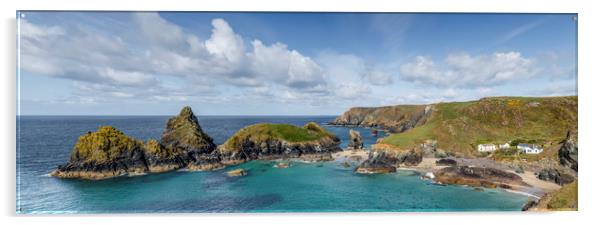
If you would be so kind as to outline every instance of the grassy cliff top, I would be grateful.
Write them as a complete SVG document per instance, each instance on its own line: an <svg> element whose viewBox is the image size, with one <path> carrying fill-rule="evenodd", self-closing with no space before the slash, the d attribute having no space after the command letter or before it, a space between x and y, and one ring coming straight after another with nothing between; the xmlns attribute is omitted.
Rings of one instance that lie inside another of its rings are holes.
<svg viewBox="0 0 602 225"><path fill-rule="evenodd" d="M578 189L577 182L573 182L566 185L557 191L552 193L550 200L547 205L547 209L560 210L577 210L578 202Z"/></svg>
<svg viewBox="0 0 602 225"><path fill-rule="evenodd" d="M438 140L438 148L448 151L470 155L478 154L474 147L480 143L504 143L519 139L544 145L557 142L565 138L567 131L577 128L577 113L578 99L576 95L566 97L500 97L484 98L476 101L443 103L433 104L433 112L424 125L416 127L405 132L393 134L383 140L383 143L403 148L414 148L428 139Z"/></svg>
<svg viewBox="0 0 602 225"><path fill-rule="evenodd" d="M79 137L78 141L75 145L71 154L71 160L74 161L92 162L101 163L106 162L116 158L125 151L132 151L141 148L142 142L127 136L123 133L115 128L110 126L102 126L95 132L89 132Z"/></svg>
<svg viewBox="0 0 602 225"><path fill-rule="evenodd" d="M325 137L337 138L316 123L310 122L303 127L299 127L287 124L280 124L260 123L245 127L240 130L226 141L224 144L225 148L231 150L237 149L244 140L249 140L258 143L270 140L281 140L295 143L302 142L315 141Z"/></svg>

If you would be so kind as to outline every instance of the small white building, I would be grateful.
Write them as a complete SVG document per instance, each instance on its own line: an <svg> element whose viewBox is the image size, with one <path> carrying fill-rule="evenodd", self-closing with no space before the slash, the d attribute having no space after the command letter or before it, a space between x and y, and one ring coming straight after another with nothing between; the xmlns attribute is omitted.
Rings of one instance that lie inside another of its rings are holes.
<svg viewBox="0 0 602 225"><path fill-rule="evenodd" d="M534 144L531 144L522 143L518 144L517 148L527 154L538 154L542 152L543 152L543 148Z"/></svg>
<svg viewBox="0 0 602 225"><path fill-rule="evenodd" d="M478 147L478 151L481 152L492 152L497 150L497 146L494 144L479 144Z"/></svg>
<svg viewBox="0 0 602 225"><path fill-rule="evenodd" d="M501 149L509 149L511 147L509 143L504 143L506 144L500 144L499 147Z"/></svg>

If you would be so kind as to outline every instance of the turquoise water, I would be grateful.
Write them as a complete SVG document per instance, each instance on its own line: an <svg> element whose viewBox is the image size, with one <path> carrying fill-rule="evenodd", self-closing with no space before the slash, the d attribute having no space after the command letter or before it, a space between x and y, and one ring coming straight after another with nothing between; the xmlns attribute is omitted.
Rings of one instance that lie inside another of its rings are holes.
<svg viewBox="0 0 602 225"><path fill-rule="evenodd" d="M276 161L254 161L216 171L197 172L177 171L166 173L132 177L123 177L99 181L69 180L57 179L46 175L57 165L67 161L70 150L78 135L104 124L114 125L128 134L141 139L158 138L162 131L166 117L137 117L133 118L109 117L81 117L75 118L53 117L20 118L18 131L17 188L17 206L21 213L121 213L144 212L369 212L396 211L476 211L519 210L527 200L525 196L494 189L488 189L481 192L464 186L439 186L418 178L419 174L409 170L391 174L369 175L354 174L353 167L345 168L337 161L318 163L293 162L289 168L280 169L273 167ZM277 118L255 117L229 118L199 117L202 127L220 144L232 133L249 123L271 121L301 124L311 121L323 123L333 117L281 117ZM237 168L248 169L249 175L242 177L228 177L225 172ZM348 127L326 127L341 137L346 144ZM366 141L373 143L377 137L365 135ZM365 129L360 131L367 134L369 130Z"/></svg>

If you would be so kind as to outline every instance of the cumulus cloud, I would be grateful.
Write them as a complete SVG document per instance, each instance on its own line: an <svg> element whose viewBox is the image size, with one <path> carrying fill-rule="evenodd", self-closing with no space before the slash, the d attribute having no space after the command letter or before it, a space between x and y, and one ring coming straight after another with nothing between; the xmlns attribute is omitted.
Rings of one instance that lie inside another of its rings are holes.
<svg viewBox="0 0 602 225"><path fill-rule="evenodd" d="M501 84L519 79L529 78L537 74L540 70L535 65L535 59L523 57L520 52L497 52L487 55L481 55L473 56L466 53L449 54L443 62L436 63L431 58L423 56L416 57L414 61L400 66L401 79L418 83L443 87L481 87Z"/></svg>
<svg viewBox="0 0 602 225"><path fill-rule="evenodd" d="M182 99L194 97L194 88L185 93L176 94L176 97L170 96L173 91L161 94L158 90L165 91L169 88L162 86L161 77L177 77L192 85L216 86L221 84L242 87L256 87L281 86L296 91L303 91L313 93L325 93L327 86L323 69L311 58L281 43L266 45L259 40L254 40L250 43L251 49L247 50L244 39L224 19L216 18L211 21L212 29L205 40L162 18L158 13L131 13L130 21L126 21L128 29L134 30L135 35L127 35L123 32L108 32L90 27L83 23L70 26L64 24L48 25L44 23L34 23L24 19L20 19L21 35L21 69L34 74L64 78L77 82L77 90L86 85L90 86L89 93L94 91L114 97L151 96L155 99ZM129 90L130 94L121 94L113 89L125 89L135 86L143 87L137 90ZM186 89L181 85L179 93Z"/></svg>

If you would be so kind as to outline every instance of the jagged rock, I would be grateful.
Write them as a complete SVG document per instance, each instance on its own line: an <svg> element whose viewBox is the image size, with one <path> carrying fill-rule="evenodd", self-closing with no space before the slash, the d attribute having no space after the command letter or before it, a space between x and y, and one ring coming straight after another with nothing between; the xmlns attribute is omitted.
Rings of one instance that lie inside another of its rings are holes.
<svg viewBox="0 0 602 225"><path fill-rule="evenodd" d="M226 142L218 147L218 153L223 162L241 162L258 159L268 159L299 158L303 160L316 161L332 160L331 153L341 151L340 145L340 139L327 131L315 123L308 123L303 128L285 124L273 124L263 123L249 126L240 130L226 141Z"/></svg>
<svg viewBox="0 0 602 225"><path fill-rule="evenodd" d="M353 149L362 149L363 147L363 141L361 136L359 132L352 129L350 129L349 132L350 137L349 141L348 148Z"/></svg>
<svg viewBox="0 0 602 225"><path fill-rule="evenodd" d="M444 159L440 159L435 162L437 166L453 166L457 165L457 163L454 159L446 158L442 158Z"/></svg>
<svg viewBox="0 0 602 225"><path fill-rule="evenodd" d="M354 172L366 174L379 173L386 173L395 172L396 170L397 159L389 158L386 153L381 151L382 152L370 152L368 159L361 163L359 167Z"/></svg>
<svg viewBox="0 0 602 225"><path fill-rule="evenodd" d="M457 166L452 166L441 169L435 173L435 181L445 184L449 184L466 185L474 187L482 187L493 188L497 187L508 188L512 185L520 185L527 186L527 184L523 182L521 177L513 173L506 172L498 169L481 167Z"/></svg>
<svg viewBox="0 0 602 225"><path fill-rule="evenodd" d="M547 168L549 169L544 169L539 172L537 176L538 178L539 179L547 181L552 181L557 184L562 185L564 185L572 182L576 179L574 177L566 173L564 173L558 170L559 169Z"/></svg>
<svg viewBox="0 0 602 225"><path fill-rule="evenodd" d="M164 172L173 170L181 168L186 166L187 162L186 162L180 158L178 153L170 149L164 148L156 139L151 139L144 145L145 153L145 157L147 165L149 172Z"/></svg>
<svg viewBox="0 0 602 225"><path fill-rule="evenodd" d="M578 134L577 130L573 131L568 131L566 139L562 143L562 145L558 152L558 155L561 166L562 165L570 168L577 172L578 170Z"/></svg>
<svg viewBox="0 0 602 225"><path fill-rule="evenodd" d="M146 143L127 136L120 131L113 127L107 126L100 127L97 132L89 132L79 138L73 149L70 160L67 164L58 166L50 175L63 178L102 179L125 175L133 175L169 171L185 167L192 169L211 169L223 167L220 161L219 154L215 154L215 145L210 137L203 132L190 107L184 107L178 116L171 118L168 122L160 143L152 138Z"/></svg>
<svg viewBox="0 0 602 225"><path fill-rule="evenodd" d="M216 148L212 138L204 132L199 124L197 119L192 110L188 105L181 110L178 116L173 117L168 120L165 130L162 135L160 143L164 148L177 152L182 161L188 164L190 169L204 169L212 167L220 162L219 154L215 154L213 153Z"/></svg>

